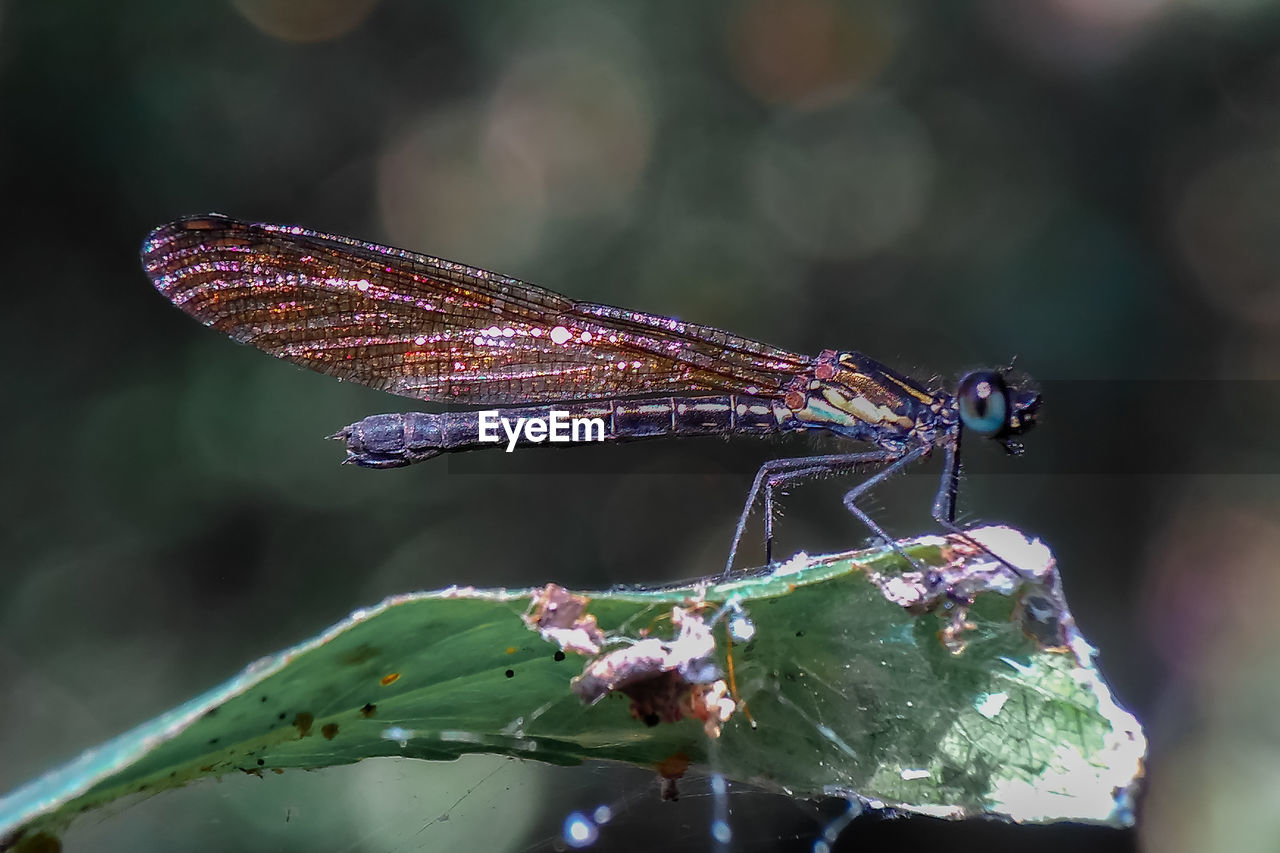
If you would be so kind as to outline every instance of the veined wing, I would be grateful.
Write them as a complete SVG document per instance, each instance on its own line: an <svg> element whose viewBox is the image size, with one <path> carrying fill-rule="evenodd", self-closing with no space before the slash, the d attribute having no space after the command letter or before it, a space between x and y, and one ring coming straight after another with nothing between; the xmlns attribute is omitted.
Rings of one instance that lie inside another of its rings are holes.
<svg viewBox="0 0 1280 853"><path fill-rule="evenodd" d="M153 230L142 247L143 266L158 291L201 322L278 357L336 377L412 398L469 404L512 404L712 391L766 395L780 392L812 359L708 327L602 305L577 302L543 288L483 270L416 253L290 226L245 223L215 214L179 220Z"/></svg>

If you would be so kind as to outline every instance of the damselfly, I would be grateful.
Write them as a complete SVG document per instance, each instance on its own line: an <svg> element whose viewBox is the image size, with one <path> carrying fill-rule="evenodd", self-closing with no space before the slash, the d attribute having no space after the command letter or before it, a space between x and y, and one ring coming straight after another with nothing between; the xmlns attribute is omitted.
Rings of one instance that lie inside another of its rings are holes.
<svg viewBox="0 0 1280 853"><path fill-rule="evenodd" d="M894 542L858 504L868 490L940 447L945 461L931 515L943 528L954 532L962 436L966 431L998 441L1012 454L1021 450L1013 438L1033 425L1040 400L1038 393L998 371L971 371L952 392L931 389L857 352L824 350L816 357L803 356L712 328L655 315L576 301L513 278L416 253L290 226L244 223L216 214L163 224L146 238L142 263L157 289L194 318L265 352L327 374L416 399L472 406L499 405L501 418L546 418L552 408L605 421L605 439L623 441L662 436L755 434L818 430L874 447L863 451L769 461L759 469L737 525L725 570L731 568L752 508L763 492L766 556L771 559L775 489L802 479L877 466L879 470L845 494L844 504L875 536ZM374 468L403 466L444 453L495 446L479 441L479 412L462 412L373 415L340 431L351 463Z"/></svg>

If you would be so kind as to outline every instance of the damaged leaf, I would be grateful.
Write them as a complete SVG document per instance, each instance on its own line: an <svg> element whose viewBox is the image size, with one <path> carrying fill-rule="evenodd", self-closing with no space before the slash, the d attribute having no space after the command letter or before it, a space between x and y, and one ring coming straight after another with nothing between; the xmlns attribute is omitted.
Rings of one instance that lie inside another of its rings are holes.
<svg viewBox="0 0 1280 853"><path fill-rule="evenodd" d="M233 679L0 798L0 849L55 837L80 813L136 792L152 793L218 774L322 767L388 755L441 760L481 751L563 764L601 758L649 767L672 783L689 766L709 766L710 739L717 736L715 770L729 777L800 796L830 794L948 818L991 813L1025 821L1077 820L1126 825L1146 749L1141 727L1114 700L1092 664L1093 650L1075 629L1049 550L1004 527L969 534L1019 567L1019 575L962 537L929 537L897 543L920 565L912 566L888 548L793 560L733 578L655 589L576 594L553 585L538 591L460 588L396 596L353 615L308 641L252 664Z"/></svg>

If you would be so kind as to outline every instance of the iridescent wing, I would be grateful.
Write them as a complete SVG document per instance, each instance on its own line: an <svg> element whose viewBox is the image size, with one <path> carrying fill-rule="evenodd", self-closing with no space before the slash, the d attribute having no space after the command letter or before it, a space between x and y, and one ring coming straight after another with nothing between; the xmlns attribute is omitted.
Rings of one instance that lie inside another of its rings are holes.
<svg viewBox="0 0 1280 853"><path fill-rule="evenodd" d="M143 266L159 292L201 322L278 357L336 377L412 398L468 404L514 404L712 391L764 395L778 394L812 359L708 327L648 314L571 300L535 285L429 256L290 226L244 223L216 214L180 220L154 229L142 247Z"/></svg>

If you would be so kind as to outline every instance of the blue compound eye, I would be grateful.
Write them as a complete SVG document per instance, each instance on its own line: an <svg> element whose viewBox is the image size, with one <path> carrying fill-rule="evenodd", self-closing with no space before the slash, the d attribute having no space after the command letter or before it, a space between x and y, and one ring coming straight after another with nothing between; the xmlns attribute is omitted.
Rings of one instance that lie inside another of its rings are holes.
<svg viewBox="0 0 1280 853"><path fill-rule="evenodd" d="M961 380L957 393L961 421L964 427L986 437L996 436L1007 430L1010 408L1007 388L1000 374L987 371L969 373Z"/></svg>

